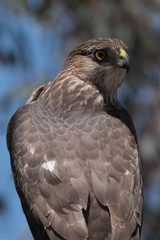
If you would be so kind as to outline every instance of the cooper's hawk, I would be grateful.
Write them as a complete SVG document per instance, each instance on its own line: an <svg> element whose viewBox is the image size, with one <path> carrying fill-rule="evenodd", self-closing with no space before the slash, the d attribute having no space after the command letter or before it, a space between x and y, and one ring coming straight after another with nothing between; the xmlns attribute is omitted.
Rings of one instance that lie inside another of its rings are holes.
<svg viewBox="0 0 160 240"><path fill-rule="evenodd" d="M72 240L119 240L140 239L142 203L142 185L139 156L136 133L130 116L117 100L117 89L123 81L129 66L129 61L127 53L127 47L121 40L100 38L87 41L75 49L70 53L62 70L52 81L34 91L32 96L28 103L17 111L10 120L7 137L8 148L10 152L13 175L17 191L21 200L22 207L35 240L55 240L59 239Z"/></svg>

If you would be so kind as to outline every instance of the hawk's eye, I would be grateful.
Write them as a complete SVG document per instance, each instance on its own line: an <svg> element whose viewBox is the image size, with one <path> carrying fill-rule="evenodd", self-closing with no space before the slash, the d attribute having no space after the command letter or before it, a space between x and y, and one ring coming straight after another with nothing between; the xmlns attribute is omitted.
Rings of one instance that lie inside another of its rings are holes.
<svg viewBox="0 0 160 240"><path fill-rule="evenodd" d="M95 56L96 59L100 61L105 60L103 59L107 56L106 55L105 51L101 50L97 50L99 51L96 51Z"/></svg>

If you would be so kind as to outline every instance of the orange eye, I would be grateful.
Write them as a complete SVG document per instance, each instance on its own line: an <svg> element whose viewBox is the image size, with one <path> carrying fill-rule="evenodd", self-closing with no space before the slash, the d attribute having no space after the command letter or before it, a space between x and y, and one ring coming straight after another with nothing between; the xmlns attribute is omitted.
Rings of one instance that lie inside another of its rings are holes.
<svg viewBox="0 0 160 240"><path fill-rule="evenodd" d="M96 59L100 61L101 61L106 57L106 53L104 51L100 50L96 52L95 55Z"/></svg>

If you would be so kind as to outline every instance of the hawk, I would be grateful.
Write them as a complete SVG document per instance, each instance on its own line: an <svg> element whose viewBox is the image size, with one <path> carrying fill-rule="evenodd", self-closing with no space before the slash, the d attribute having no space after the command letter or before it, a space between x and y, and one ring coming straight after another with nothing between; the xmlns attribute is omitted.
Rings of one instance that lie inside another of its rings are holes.
<svg viewBox="0 0 160 240"><path fill-rule="evenodd" d="M76 48L70 53L62 70L53 80L34 91L27 104L20 108L12 117L8 125L7 138L8 149L10 153L12 170L16 188L18 194L32 234L35 240L140 240L142 204L142 184L138 144L135 129L130 115L121 105L117 99L117 89L122 83L129 68L129 58L127 54L127 46L121 40L106 38L97 38L85 42Z"/></svg>

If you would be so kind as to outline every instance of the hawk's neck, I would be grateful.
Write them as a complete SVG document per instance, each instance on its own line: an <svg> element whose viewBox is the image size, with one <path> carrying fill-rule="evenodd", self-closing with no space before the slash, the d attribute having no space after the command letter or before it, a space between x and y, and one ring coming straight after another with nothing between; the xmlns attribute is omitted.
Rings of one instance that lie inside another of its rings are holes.
<svg viewBox="0 0 160 240"><path fill-rule="evenodd" d="M109 110L112 108L112 104L109 103L111 102L106 102L104 98L103 94L101 94L97 88L89 82L86 82L80 79L73 75L64 76L63 74L59 74L51 83L48 87L44 92L42 99L44 99L44 104L52 113L56 114L63 113L67 113L72 111L85 110L89 110L89 109L105 111Z"/></svg>

